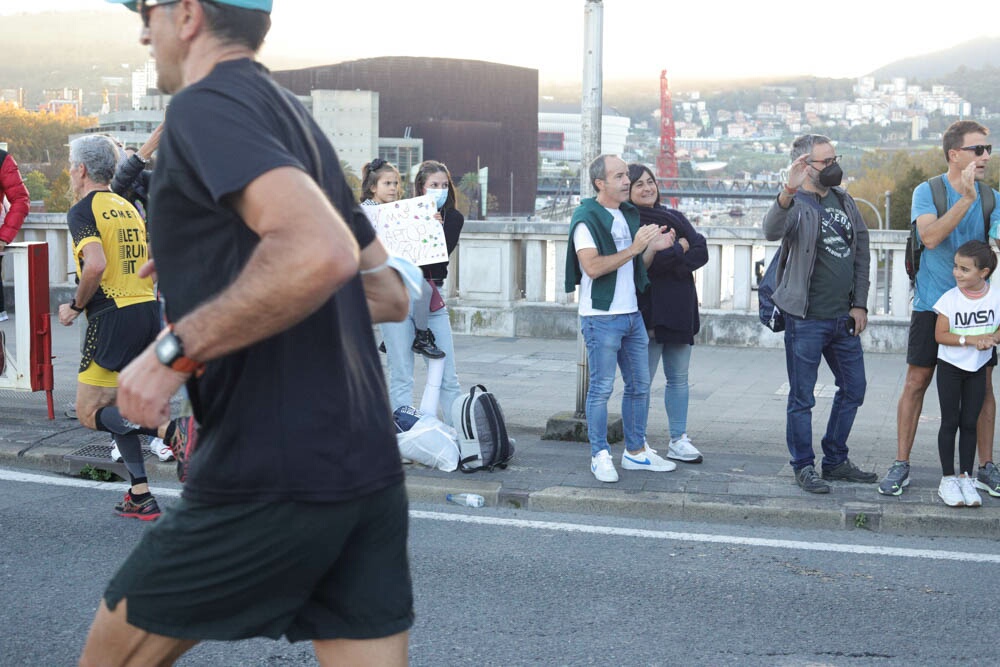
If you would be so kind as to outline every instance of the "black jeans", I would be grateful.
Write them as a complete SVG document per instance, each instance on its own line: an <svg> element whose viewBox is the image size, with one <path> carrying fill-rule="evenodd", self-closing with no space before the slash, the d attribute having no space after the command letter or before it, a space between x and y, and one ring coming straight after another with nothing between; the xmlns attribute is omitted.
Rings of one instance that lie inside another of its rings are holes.
<svg viewBox="0 0 1000 667"><path fill-rule="evenodd" d="M943 476L954 475L955 433L959 432L959 462L960 472L971 475L976 453L977 420L985 398L986 378L986 365L973 372L961 369L938 359L936 376L941 415L941 425L938 436L938 446Z"/></svg>

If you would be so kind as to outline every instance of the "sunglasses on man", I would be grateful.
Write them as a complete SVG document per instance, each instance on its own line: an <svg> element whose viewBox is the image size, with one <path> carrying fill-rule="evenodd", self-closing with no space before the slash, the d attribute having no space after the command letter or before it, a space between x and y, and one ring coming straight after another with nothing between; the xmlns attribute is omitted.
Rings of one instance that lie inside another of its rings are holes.
<svg viewBox="0 0 1000 667"><path fill-rule="evenodd" d="M138 10L142 21L143 27L147 29L149 28L150 15L150 8L178 3L181 0L139 0L138 5Z"/></svg>
<svg viewBox="0 0 1000 667"><path fill-rule="evenodd" d="M992 153L992 144L980 144L978 145L966 146L959 148L959 150L968 151L973 151L977 157L981 157L984 152L991 155Z"/></svg>

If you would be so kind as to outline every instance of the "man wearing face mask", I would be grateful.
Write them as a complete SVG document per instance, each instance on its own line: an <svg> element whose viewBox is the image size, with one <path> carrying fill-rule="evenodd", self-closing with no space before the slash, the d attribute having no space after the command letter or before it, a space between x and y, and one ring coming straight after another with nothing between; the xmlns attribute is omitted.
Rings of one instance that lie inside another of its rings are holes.
<svg viewBox="0 0 1000 667"><path fill-rule="evenodd" d="M866 390L864 360L859 335L866 328L870 257L868 231L855 202L840 185L843 174L831 139L821 135L803 135L793 142L788 181L764 218L763 227L767 240L782 240L782 257L773 301L786 315L785 345L789 387L786 438L797 483L808 493L828 493L831 487L825 480L868 483L877 482L877 474L860 470L848 457L847 439ZM834 398L826 432L822 440L822 477L815 471L811 416L818 366L824 357L834 375L838 389Z"/></svg>

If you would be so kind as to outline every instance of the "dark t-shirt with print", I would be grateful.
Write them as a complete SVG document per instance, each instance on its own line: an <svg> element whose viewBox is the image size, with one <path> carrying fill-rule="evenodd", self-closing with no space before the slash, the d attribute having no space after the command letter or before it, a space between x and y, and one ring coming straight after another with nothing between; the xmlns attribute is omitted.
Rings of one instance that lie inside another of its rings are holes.
<svg viewBox="0 0 1000 667"><path fill-rule="evenodd" d="M210 503L283 500L332 502L358 497L401 481L403 477L383 376L372 334L372 326L360 277L354 278L311 315L288 330L209 363L202 377L187 384L202 431L184 490L185 497ZM150 195L150 235L168 320L175 321L228 287L242 270L260 240L232 208L230 197L272 169L290 166L317 175L316 156L321 160L323 187L363 248L374 240L373 229L355 205L335 152L303 106L287 91L275 86L265 68L248 59L219 63L208 76L175 95L166 115L157 171ZM276 305L262 300L258 305L262 312ZM312 145L302 127L313 136Z"/></svg>
<svg viewBox="0 0 1000 667"><path fill-rule="evenodd" d="M818 204L824 210L820 217L820 227L817 239L815 266L810 283L807 319L831 319L847 315L849 311L854 284L854 253L851 245L854 233L852 224L834 190L830 189Z"/></svg>

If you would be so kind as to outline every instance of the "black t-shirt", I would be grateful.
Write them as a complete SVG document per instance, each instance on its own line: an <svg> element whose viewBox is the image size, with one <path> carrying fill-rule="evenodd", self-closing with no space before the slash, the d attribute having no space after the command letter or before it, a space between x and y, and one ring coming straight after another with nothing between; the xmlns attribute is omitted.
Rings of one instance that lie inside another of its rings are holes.
<svg viewBox="0 0 1000 667"><path fill-rule="evenodd" d="M286 331L207 364L205 374L187 385L202 429L183 494L202 502L236 502L267 500L336 501L357 497L401 481L403 475L382 373L361 280L358 275L308 318ZM219 63L207 77L175 95L167 112L157 171L150 195L150 235L168 320L175 321L232 284L260 240L229 205L229 196L242 190L256 178L276 168L292 165L316 176L314 154L321 158L324 188L363 248L372 242L375 232L354 203L334 150L294 95L276 86L263 66L246 59ZM314 136L315 150L307 140L303 126ZM262 300L261 311L273 306Z"/></svg>
<svg viewBox="0 0 1000 667"><path fill-rule="evenodd" d="M817 241L815 266L810 283L807 319L832 319L846 315L849 311L854 284L854 253L851 246L854 230L851 222L834 190L830 189L818 205L823 209Z"/></svg>

